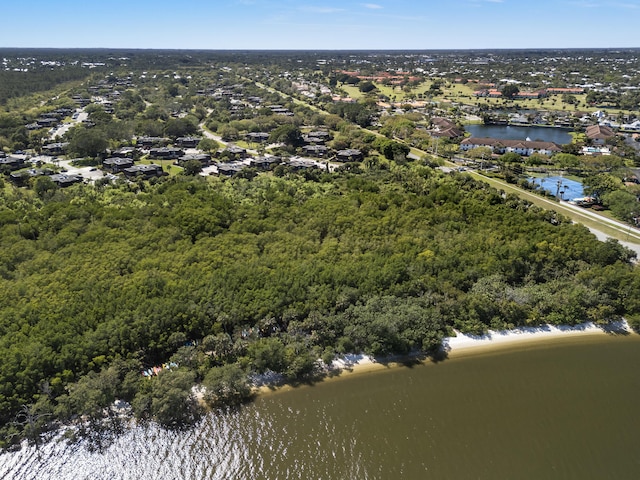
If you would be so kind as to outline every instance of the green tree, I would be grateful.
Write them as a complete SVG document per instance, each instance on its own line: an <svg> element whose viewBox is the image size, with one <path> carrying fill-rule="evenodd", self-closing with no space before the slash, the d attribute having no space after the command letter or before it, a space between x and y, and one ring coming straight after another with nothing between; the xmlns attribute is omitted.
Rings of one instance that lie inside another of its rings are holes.
<svg viewBox="0 0 640 480"><path fill-rule="evenodd" d="M214 367L209 370L202 383L205 388L205 401L211 406L233 405L245 402L251 397L251 390L248 382L246 373L236 364L229 364L218 367Z"/></svg>
<svg viewBox="0 0 640 480"><path fill-rule="evenodd" d="M264 338L250 344L248 351L249 355L252 359L253 365L257 372L263 373L269 370L279 372L283 372L286 367L286 358L284 345L280 339L273 337Z"/></svg>
<svg viewBox="0 0 640 480"><path fill-rule="evenodd" d="M560 167L564 169L577 168L580 164L580 160L577 155L572 154L568 153L556 153L552 158L553 161L557 163Z"/></svg>
<svg viewBox="0 0 640 480"><path fill-rule="evenodd" d="M361 92L366 93L372 92L373 91L377 88L372 82L368 81L364 81L359 83L358 88Z"/></svg>
<svg viewBox="0 0 640 480"><path fill-rule="evenodd" d="M197 125L195 121L191 121L187 118L171 118L166 122L164 132L169 137L174 138L191 135L197 133Z"/></svg>
<svg viewBox="0 0 640 480"><path fill-rule="evenodd" d="M179 368L175 370L164 370L156 377L147 380L151 383L146 390L139 392L134 401L138 410L138 415L148 415L162 425L169 428L180 428L191 424L199 418L200 412L197 402L192 390L195 380L195 374L184 368Z"/></svg>
<svg viewBox="0 0 640 480"><path fill-rule="evenodd" d="M624 190L614 190L606 193L602 195L602 201L604 206L608 207L615 216L620 219L627 222L632 222L640 216L640 204L636 196Z"/></svg>
<svg viewBox="0 0 640 480"><path fill-rule="evenodd" d="M183 174L189 176L194 176L199 174L202 170L202 164L199 160L193 159L186 161L183 165Z"/></svg>
<svg viewBox="0 0 640 480"><path fill-rule="evenodd" d="M69 141L69 151L74 155L81 157L95 157L102 153L104 153L108 146L108 139L101 129L94 128L90 129L80 128L76 128L77 132L75 132Z"/></svg>
<svg viewBox="0 0 640 480"><path fill-rule="evenodd" d="M508 99L512 99L519 94L520 90L518 86L514 84L508 84L504 86L503 86L501 90L502 96Z"/></svg>
<svg viewBox="0 0 640 480"><path fill-rule="evenodd" d="M205 137L200 140L198 147L199 149L209 154L214 154L220 148L220 144L213 139Z"/></svg>
<svg viewBox="0 0 640 480"><path fill-rule="evenodd" d="M373 143L374 148L384 155L386 159L393 160L404 160L409 153L411 149L406 144L402 143L392 140L380 137L378 137Z"/></svg>
<svg viewBox="0 0 640 480"><path fill-rule="evenodd" d="M37 195L41 198L45 198L51 195L59 187L53 182L49 176L43 176L45 175L36 177L33 181L33 188Z"/></svg>
<svg viewBox="0 0 640 480"><path fill-rule="evenodd" d="M613 175L605 173L590 176L584 179L583 184L585 194L591 196L595 196L602 199L605 195L621 189L623 185L621 179Z"/></svg>
<svg viewBox="0 0 640 480"><path fill-rule="evenodd" d="M272 131L269 137L269 141L272 143L284 143L291 146L296 147L301 146L303 142L302 139L302 134L299 128L294 125L290 124L283 124L278 127Z"/></svg>
<svg viewBox="0 0 640 480"><path fill-rule="evenodd" d="M470 158L477 159L482 159L487 160L491 159L492 155L492 149L489 147L475 147L467 152L467 154Z"/></svg>

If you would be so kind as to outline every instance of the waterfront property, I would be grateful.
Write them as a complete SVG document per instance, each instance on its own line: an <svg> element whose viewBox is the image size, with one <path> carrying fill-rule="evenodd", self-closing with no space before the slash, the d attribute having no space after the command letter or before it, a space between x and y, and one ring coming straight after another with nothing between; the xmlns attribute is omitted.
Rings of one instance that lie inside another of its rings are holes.
<svg viewBox="0 0 640 480"><path fill-rule="evenodd" d="M594 125L586 128L586 136L593 144L598 145L603 145L607 140L615 135L611 128L603 125Z"/></svg>
<svg viewBox="0 0 640 480"><path fill-rule="evenodd" d="M479 138L473 137L465 139L461 143L459 148L463 151L467 151L479 147L487 147L491 149L494 154L503 154L508 152L512 152L524 156L528 156L536 153L549 156L561 151L560 146L553 142L531 141L510 140L491 138Z"/></svg>

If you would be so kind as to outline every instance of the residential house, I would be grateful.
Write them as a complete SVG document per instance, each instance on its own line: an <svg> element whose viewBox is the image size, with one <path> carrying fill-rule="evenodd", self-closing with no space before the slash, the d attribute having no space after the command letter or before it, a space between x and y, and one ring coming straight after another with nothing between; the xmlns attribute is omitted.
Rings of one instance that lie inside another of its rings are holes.
<svg viewBox="0 0 640 480"><path fill-rule="evenodd" d="M275 114L283 115L288 116L293 116L294 114L290 110L286 108L281 105L271 105L267 107Z"/></svg>
<svg viewBox="0 0 640 480"><path fill-rule="evenodd" d="M305 144L312 145L321 145L325 144L325 138L312 136L310 134L306 134L302 136L302 139Z"/></svg>
<svg viewBox="0 0 640 480"><path fill-rule="evenodd" d="M605 144L606 140L616 135L611 128L606 126L600 125L593 125L587 127L585 132L587 137L592 143L597 145L601 145Z"/></svg>
<svg viewBox="0 0 640 480"><path fill-rule="evenodd" d="M515 95L513 99L538 99L546 97L546 91L544 90L541 90L537 91L522 91Z"/></svg>
<svg viewBox="0 0 640 480"><path fill-rule="evenodd" d="M62 155L66 153L66 150L69 144L68 142L57 142L55 143L51 143L43 146L42 149L46 154L51 155Z"/></svg>
<svg viewBox="0 0 640 480"><path fill-rule="evenodd" d="M265 132L250 132L245 137L247 142L256 143L263 143L267 142L270 136L270 134Z"/></svg>
<svg viewBox="0 0 640 480"><path fill-rule="evenodd" d="M157 159L177 159L185 154L183 150L179 148L167 147L162 147L158 148L151 148L149 151L149 157Z"/></svg>
<svg viewBox="0 0 640 480"><path fill-rule="evenodd" d="M331 134L327 131L317 130L319 131L313 131L309 132L305 135L303 135L303 139L305 143L312 144L310 143L317 144L323 144L331 139Z"/></svg>
<svg viewBox="0 0 640 480"><path fill-rule="evenodd" d="M305 154L319 158L323 158L327 156L329 152L329 148L324 145L306 145L301 148Z"/></svg>
<svg viewBox="0 0 640 480"><path fill-rule="evenodd" d="M582 88L575 87L573 88L547 88L546 91L549 94L580 94L584 93L584 89Z"/></svg>
<svg viewBox="0 0 640 480"><path fill-rule="evenodd" d="M64 188L83 181L82 176L63 173L56 174L50 175L50 179L59 187Z"/></svg>
<svg viewBox="0 0 640 480"><path fill-rule="evenodd" d="M343 162L354 162L363 160L363 155L361 151L357 149L346 149L336 152L336 160Z"/></svg>
<svg viewBox="0 0 640 480"><path fill-rule="evenodd" d="M148 149L157 146L166 146L169 142L169 138L155 137L150 137L144 136L142 137L138 137L136 145L141 148Z"/></svg>
<svg viewBox="0 0 640 480"><path fill-rule="evenodd" d="M140 177L147 178L158 177L164 175L164 173L161 165L153 164L142 164L138 165L134 165L130 167L123 170L126 177Z"/></svg>
<svg viewBox="0 0 640 480"><path fill-rule="evenodd" d="M104 169L109 171L113 173L118 173L122 172L126 169L131 167L135 164L131 158L115 157L111 157L106 159L102 163Z"/></svg>
<svg viewBox="0 0 640 480"><path fill-rule="evenodd" d="M90 104L91 100L87 98L85 98L79 95L72 95L72 100L77 104L82 107L84 107Z"/></svg>
<svg viewBox="0 0 640 480"><path fill-rule="evenodd" d="M121 147L113 152L114 156L124 158L122 157L129 158L133 158L137 150L135 147Z"/></svg>
<svg viewBox="0 0 640 480"><path fill-rule="evenodd" d="M635 120L634 122L621 125L621 129L627 132L640 132L640 120Z"/></svg>
<svg viewBox="0 0 640 480"><path fill-rule="evenodd" d="M25 162L24 158L20 157L9 156L5 156L0 159L0 170L7 170L12 171L17 170L25 166Z"/></svg>
<svg viewBox="0 0 640 480"><path fill-rule="evenodd" d="M221 156L234 159L243 159L247 157L247 153L246 149L233 145L228 145L226 149L222 150Z"/></svg>
<svg viewBox="0 0 640 480"><path fill-rule="evenodd" d="M193 137L187 136L189 137L178 137L176 140L175 144L180 147L185 148L196 148L198 145L201 139L200 137Z"/></svg>
<svg viewBox="0 0 640 480"><path fill-rule="evenodd" d="M461 137L464 135L463 131L457 128L447 128L449 129L431 131L429 132L432 137L441 138L446 138L453 139Z"/></svg>
<svg viewBox="0 0 640 480"><path fill-rule="evenodd" d="M54 174L52 170L47 168L39 169L32 168L27 170L23 169L19 171L10 173L9 178L10 181L18 186L23 186L27 185L29 180L34 177L41 176L50 176Z"/></svg>
<svg viewBox="0 0 640 480"><path fill-rule="evenodd" d="M236 162L230 163L218 163L217 168L218 174L230 177L235 175L248 166L242 163Z"/></svg>
<svg viewBox="0 0 640 480"><path fill-rule="evenodd" d="M512 125L526 125L530 124L530 122L527 116L522 114L514 114L509 117L509 123Z"/></svg>
<svg viewBox="0 0 640 480"><path fill-rule="evenodd" d="M460 137L464 135L464 132L458 128L456 124L450 120L442 117L433 117L431 120L431 129L429 133L432 137L443 138L449 138L451 139Z"/></svg>
<svg viewBox="0 0 640 480"><path fill-rule="evenodd" d="M296 171L314 168L319 168L317 162L310 160L298 157L292 157L287 161L287 165L292 169Z"/></svg>
<svg viewBox="0 0 640 480"><path fill-rule="evenodd" d="M265 156L261 157L257 157L250 160L250 166L263 170L269 170L276 165L281 163L281 158L277 156Z"/></svg>
<svg viewBox="0 0 640 480"><path fill-rule="evenodd" d="M199 161L202 167L210 166L212 158L210 154L201 153L203 154L190 154L181 156L177 161L177 165L184 167L185 163L194 160Z"/></svg>
<svg viewBox="0 0 640 480"><path fill-rule="evenodd" d="M49 118L41 117L36 120L36 122L40 127L41 128L50 128L56 126L58 123L58 119L54 118Z"/></svg>
<svg viewBox="0 0 640 480"><path fill-rule="evenodd" d="M452 128L456 128L458 126L454 122L446 118L442 117L432 117L430 121L433 130L444 130Z"/></svg>

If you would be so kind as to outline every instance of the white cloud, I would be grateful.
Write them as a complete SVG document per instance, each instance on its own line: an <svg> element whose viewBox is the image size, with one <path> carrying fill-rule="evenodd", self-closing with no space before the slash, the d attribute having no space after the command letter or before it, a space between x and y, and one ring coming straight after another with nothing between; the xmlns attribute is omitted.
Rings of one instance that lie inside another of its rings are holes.
<svg viewBox="0 0 640 480"><path fill-rule="evenodd" d="M384 7L382 6L377 4L369 3L365 3L361 5L364 6L362 7L369 9L381 9Z"/></svg>

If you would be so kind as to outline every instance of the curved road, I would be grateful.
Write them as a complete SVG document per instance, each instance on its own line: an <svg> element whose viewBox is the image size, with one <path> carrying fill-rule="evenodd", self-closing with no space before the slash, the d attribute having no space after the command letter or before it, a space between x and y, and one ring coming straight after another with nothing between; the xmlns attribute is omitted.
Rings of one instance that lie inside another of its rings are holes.
<svg viewBox="0 0 640 480"><path fill-rule="evenodd" d="M640 259L640 230L629 225L599 214L589 209L583 208L565 201L555 201L529 192L497 179L487 177L476 171L468 170L468 173L494 186L516 194L543 208L556 211L572 219L576 222L583 224L602 241L611 238L617 239L621 244L637 253Z"/></svg>
<svg viewBox="0 0 640 480"><path fill-rule="evenodd" d="M520 196L543 208L555 210L584 225L602 241L611 238L618 240L621 244L637 253L640 260L640 230L631 226L596 213L590 210L562 201L552 201L544 197L536 195L507 183L496 179L487 177L474 170L467 170L468 173L492 185ZM327 112L304 101L260 83L254 82L258 87L274 93L279 93L282 97L291 99L298 104L302 104L317 111ZM413 147L409 156L419 158L414 152L424 154L428 153ZM363 129L376 135L381 135L373 130ZM445 159L445 162L451 166L458 166Z"/></svg>

